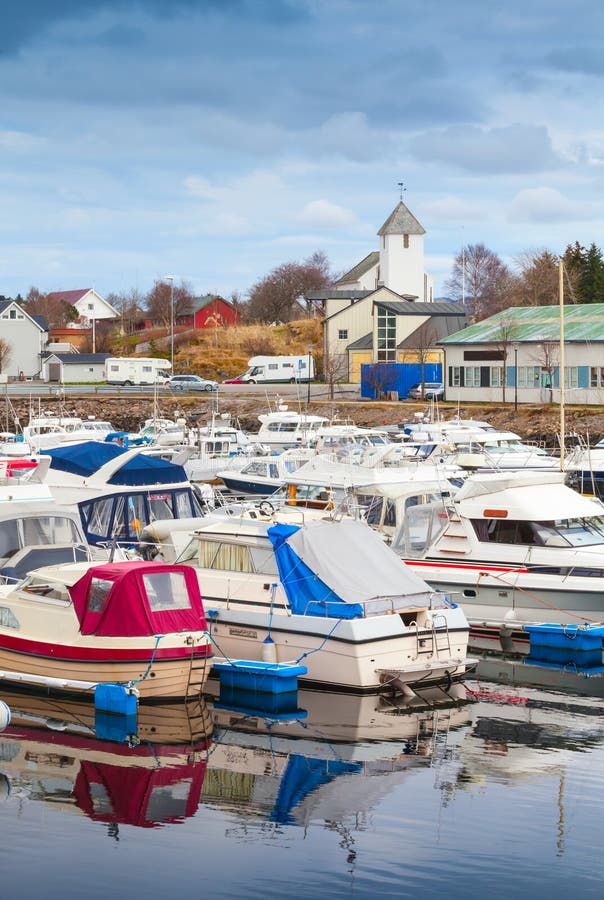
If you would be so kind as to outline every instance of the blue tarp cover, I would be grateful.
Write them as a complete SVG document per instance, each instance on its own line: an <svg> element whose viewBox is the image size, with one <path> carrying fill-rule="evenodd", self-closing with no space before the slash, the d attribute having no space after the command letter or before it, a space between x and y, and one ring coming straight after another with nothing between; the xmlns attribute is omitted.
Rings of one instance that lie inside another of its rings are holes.
<svg viewBox="0 0 604 900"><path fill-rule="evenodd" d="M113 485L143 485L170 484L187 482L187 477L183 467L160 458L139 454L122 466L107 482Z"/></svg>
<svg viewBox="0 0 604 900"><path fill-rule="evenodd" d="M279 574L293 614L352 619L356 617L362 617L362 605L347 602L339 596L305 564L287 543L288 538L299 530L298 526L279 524L268 529L267 534L273 546Z"/></svg>
<svg viewBox="0 0 604 900"><path fill-rule="evenodd" d="M84 477L88 477L109 461L119 456L125 452L124 447L99 441L87 441L82 443L52 449L44 452L52 458L51 468Z"/></svg>
<svg viewBox="0 0 604 900"><path fill-rule="evenodd" d="M105 464L125 453L126 449L116 444L103 441L88 441L46 451L51 458L51 468L63 471L84 477L89 477ZM131 486L170 484L187 482L187 477L183 467L160 458L139 454L126 462L107 482L112 485Z"/></svg>

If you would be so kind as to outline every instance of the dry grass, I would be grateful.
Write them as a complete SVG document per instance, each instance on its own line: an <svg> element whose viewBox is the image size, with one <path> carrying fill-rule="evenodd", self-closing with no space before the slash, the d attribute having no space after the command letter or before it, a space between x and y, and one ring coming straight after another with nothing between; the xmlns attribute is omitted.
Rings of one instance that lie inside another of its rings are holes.
<svg viewBox="0 0 604 900"><path fill-rule="evenodd" d="M293 321L284 325L272 326L253 325L201 330L185 342L185 336L181 335L176 350L175 371L188 371L219 380L238 375L247 368L249 358L258 355L273 355L306 354L311 345L316 366L320 366L322 345L321 321L316 319Z"/></svg>

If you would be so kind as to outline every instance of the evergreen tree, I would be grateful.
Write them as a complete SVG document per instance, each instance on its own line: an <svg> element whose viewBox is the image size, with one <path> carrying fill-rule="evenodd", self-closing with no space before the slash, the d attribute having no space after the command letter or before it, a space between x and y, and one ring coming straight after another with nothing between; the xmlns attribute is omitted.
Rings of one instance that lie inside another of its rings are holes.
<svg viewBox="0 0 604 900"><path fill-rule="evenodd" d="M593 242L585 255L579 286L581 302L586 303L599 303L604 302L604 262L601 251Z"/></svg>

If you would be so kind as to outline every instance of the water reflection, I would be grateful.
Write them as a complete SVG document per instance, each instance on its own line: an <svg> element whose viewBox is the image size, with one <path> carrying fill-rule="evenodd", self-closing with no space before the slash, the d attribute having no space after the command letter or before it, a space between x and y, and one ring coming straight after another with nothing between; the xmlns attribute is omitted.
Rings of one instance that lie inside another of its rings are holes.
<svg viewBox="0 0 604 900"><path fill-rule="evenodd" d="M0 768L4 796L43 803L66 810L86 814L90 819L110 825L109 835L119 836L119 825L131 825L148 828L179 822L194 815L198 807L207 766L207 754L211 742L212 720L205 702L140 707L136 720L96 714L90 702L58 700L27 694L2 692L2 697L11 709L11 725L0 736Z"/></svg>
<svg viewBox="0 0 604 900"><path fill-rule="evenodd" d="M118 839L123 825L151 828L198 818L204 807L230 815L229 838L247 836L251 822L262 828L292 826L305 828L313 822L340 835L341 845L352 854L351 831L363 829L368 815L385 803L393 792L417 790L417 775L430 771L429 791L438 791L441 809L458 804L468 795L479 796L489 783L522 788L542 776L558 778L561 830L563 822L564 778L574 755L599 747L604 741L604 701L600 683L590 679L581 695L575 690L577 673L540 672L515 660L484 658L466 685L453 685L449 691L434 688L410 698L337 694L301 689L296 696L258 704L260 698L221 690L217 681L209 679L206 698L194 703L141 706L135 722L97 715L90 704L15 693L1 695L12 709L12 723L0 736L0 792L8 803L35 802L106 824L109 836ZM587 694L591 684L597 696Z"/></svg>
<svg viewBox="0 0 604 900"><path fill-rule="evenodd" d="M456 684L447 691L436 687L410 699L328 693L303 689L298 692L297 705L289 710L265 711L241 705L241 697L223 689L211 679L207 688L214 693L209 701L214 722L214 740L203 790L203 800L242 812L277 824L306 826L313 819L322 819L336 828L346 817L364 815L416 768L425 769L438 765L447 757L449 733L470 721L465 688Z"/></svg>

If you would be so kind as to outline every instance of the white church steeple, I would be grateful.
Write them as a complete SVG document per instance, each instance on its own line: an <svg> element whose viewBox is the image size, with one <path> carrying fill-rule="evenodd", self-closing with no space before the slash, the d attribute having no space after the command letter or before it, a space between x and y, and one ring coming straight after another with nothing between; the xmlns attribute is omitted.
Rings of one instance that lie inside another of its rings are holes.
<svg viewBox="0 0 604 900"><path fill-rule="evenodd" d="M433 299L431 281L424 273L424 241L425 229L401 200L378 232L380 240L379 283L399 294L413 296L419 301L429 302Z"/></svg>

